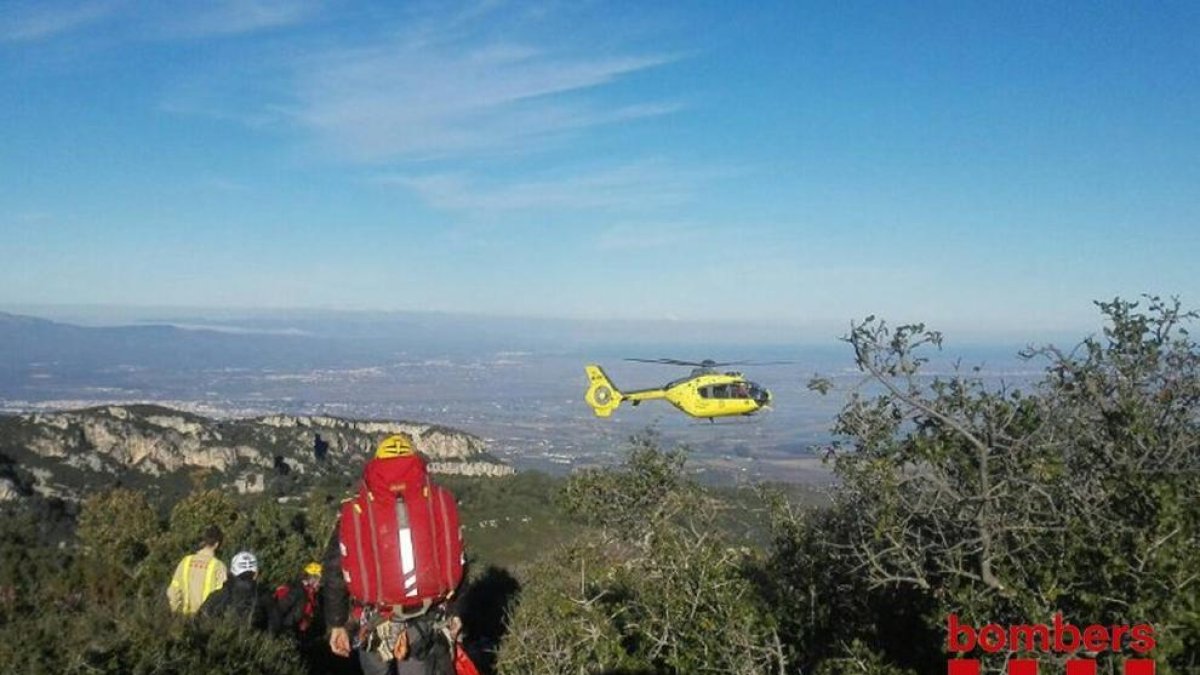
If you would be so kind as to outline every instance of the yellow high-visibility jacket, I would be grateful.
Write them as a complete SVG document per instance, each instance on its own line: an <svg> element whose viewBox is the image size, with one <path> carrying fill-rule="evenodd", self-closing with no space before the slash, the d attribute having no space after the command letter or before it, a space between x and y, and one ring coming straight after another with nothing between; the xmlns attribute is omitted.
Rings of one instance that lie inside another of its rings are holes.
<svg viewBox="0 0 1200 675"><path fill-rule="evenodd" d="M195 553L184 557L177 566L166 592L169 605L173 611L187 615L196 613L204 601L210 594L223 586L227 577L227 567L206 549L201 549Z"/></svg>

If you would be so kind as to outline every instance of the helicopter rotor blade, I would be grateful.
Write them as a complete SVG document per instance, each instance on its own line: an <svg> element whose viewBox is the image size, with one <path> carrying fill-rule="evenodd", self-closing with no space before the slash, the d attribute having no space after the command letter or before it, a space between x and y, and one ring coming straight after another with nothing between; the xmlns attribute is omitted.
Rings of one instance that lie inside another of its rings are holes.
<svg viewBox="0 0 1200 675"><path fill-rule="evenodd" d="M797 363L794 361L787 360L767 361L741 360L736 361L724 362L709 362L705 364L711 367L740 366L757 366L780 365L787 365Z"/></svg>
<svg viewBox="0 0 1200 675"><path fill-rule="evenodd" d="M669 365L686 366L701 368L717 368L729 366L735 366L746 365L755 366L778 365L786 365L796 363L793 361L762 361L742 360L726 362L718 362L708 359L701 361L688 361L676 359L664 358L653 359L633 358L625 358L626 361Z"/></svg>
<svg viewBox="0 0 1200 675"><path fill-rule="evenodd" d="M627 358L626 357L625 361L671 365L696 366L700 366L701 364L693 362L674 359L661 358L657 359Z"/></svg>

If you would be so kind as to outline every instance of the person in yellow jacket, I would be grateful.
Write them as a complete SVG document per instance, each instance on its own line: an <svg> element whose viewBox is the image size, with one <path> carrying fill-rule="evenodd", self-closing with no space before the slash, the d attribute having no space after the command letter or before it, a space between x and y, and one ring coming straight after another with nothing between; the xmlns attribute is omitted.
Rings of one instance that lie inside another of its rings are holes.
<svg viewBox="0 0 1200 675"><path fill-rule="evenodd" d="M186 615L195 614L209 595L223 586L227 577L227 569L224 563L216 558L215 554L222 541L222 532L217 526L210 526L205 532L200 549L180 560L166 592L169 605L172 611Z"/></svg>

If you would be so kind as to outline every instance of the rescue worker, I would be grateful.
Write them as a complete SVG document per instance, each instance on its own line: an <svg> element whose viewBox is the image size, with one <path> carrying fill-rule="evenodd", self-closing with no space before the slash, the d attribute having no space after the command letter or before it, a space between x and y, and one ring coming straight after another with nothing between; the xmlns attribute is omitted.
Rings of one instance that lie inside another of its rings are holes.
<svg viewBox="0 0 1200 675"><path fill-rule="evenodd" d="M450 646L457 641L461 628L461 622L447 601L434 606L417 616L402 618L394 616L385 619L376 615L374 621L366 620L361 613L363 609L350 595L342 566L339 519L324 557L322 580L322 597L326 624L329 628L329 649L334 654L346 658L355 650L364 675L455 675L454 655ZM407 434L397 434L384 439L376 450L373 461L414 455L412 440Z"/></svg>
<svg viewBox="0 0 1200 675"><path fill-rule="evenodd" d="M290 633L302 641L314 631L314 623L321 618L317 610L322 567L320 563L314 561L307 564L299 580L290 584L279 585L275 593L282 630Z"/></svg>
<svg viewBox="0 0 1200 675"><path fill-rule="evenodd" d="M173 612L188 615L196 613L208 596L223 586L227 577L227 570L225 564L215 557L216 551L222 542L223 536L219 527L212 525L205 530L200 549L193 553L183 557L177 565L170 583L166 591L169 606Z"/></svg>
<svg viewBox="0 0 1200 675"><path fill-rule="evenodd" d="M338 664L334 663L325 642L324 621L320 606L320 582L322 570L321 564L314 561L305 565L302 576L294 582L278 586L274 594L282 633L294 640L301 659L307 664L309 673L340 672Z"/></svg>
<svg viewBox="0 0 1200 675"><path fill-rule="evenodd" d="M207 599L200 608L199 615L207 617L230 617L254 629L267 630L274 634L279 632L278 614L270 596L260 588L257 580L259 565L256 555L246 550L234 555L230 564L231 580Z"/></svg>

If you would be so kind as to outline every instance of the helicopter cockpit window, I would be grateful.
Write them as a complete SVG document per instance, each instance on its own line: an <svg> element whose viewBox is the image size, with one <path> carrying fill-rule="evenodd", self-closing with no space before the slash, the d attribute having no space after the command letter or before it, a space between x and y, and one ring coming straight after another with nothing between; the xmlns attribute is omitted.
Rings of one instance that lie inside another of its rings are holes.
<svg viewBox="0 0 1200 675"><path fill-rule="evenodd" d="M731 397L741 399L750 398L750 390L746 383L737 383L732 385L731 386Z"/></svg>
<svg viewBox="0 0 1200 675"><path fill-rule="evenodd" d="M697 390L701 398L712 398L711 387L701 387Z"/></svg>
<svg viewBox="0 0 1200 675"><path fill-rule="evenodd" d="M713 398L724 399L730 398L730 393L728 385L716 385L712 387Z"/></svg>

